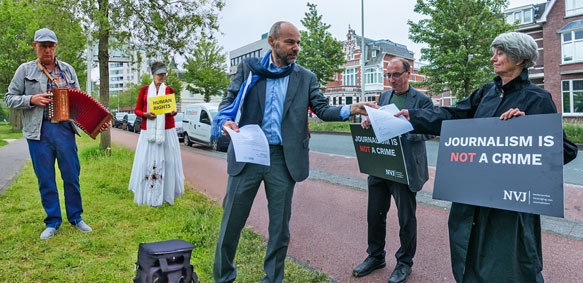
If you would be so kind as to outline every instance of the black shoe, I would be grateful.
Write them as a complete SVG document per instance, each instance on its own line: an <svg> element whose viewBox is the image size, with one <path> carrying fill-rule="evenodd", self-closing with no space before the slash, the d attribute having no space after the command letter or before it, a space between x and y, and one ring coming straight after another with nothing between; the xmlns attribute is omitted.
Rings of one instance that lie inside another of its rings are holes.
<svg viewBox="0 0 583 283"><path fill-rule="evenodd" d="M365 276L369 274L373 271L377 269L382 268L386 266L386 262L384 258L382 259L383 260L368 256L364 261L364 262L359 265L353 270L352 275L356 277L361 277Z"/></svg>
<svg viewBox="0 0 583 283"><path fill-rule="evenodd" d="M404 283L408 280L407 279L411 272L411 267L408 265L404 263L400 262L398 262L396 266L389 279L388 283Z"/></svg>

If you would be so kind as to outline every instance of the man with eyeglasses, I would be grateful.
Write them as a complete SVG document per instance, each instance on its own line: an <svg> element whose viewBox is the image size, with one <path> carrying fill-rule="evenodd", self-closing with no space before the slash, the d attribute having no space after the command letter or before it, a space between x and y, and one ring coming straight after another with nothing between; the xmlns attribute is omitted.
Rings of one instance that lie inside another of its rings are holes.
<svg viewBox="0 0 583 283"><path fill-rule="evenodd" d="M22 110L23 118L23 135L27 140L33 165L38 181L42 204L47 216L44 220L46 227L39 239L47 239L52 237L60 227L62 219L58 193L55 178L55 160L57 161L63 181L67 220L78 229L83 232L91 232L92 228L83 221L81 217L83 211L79 181L80 165L75 138L75 134L80 134L79 129L69 121L65 122L53 123L48 119L47 105L52 101L52 95L48 91L55 88L72 88L79 89L78 79L75 70L71 65L56 59L55 53L58 42L56 34L51 30L45 28L35 31L33 46L37 55L37 59L23 64L18 68L8 88L5 100L8 107ZM106 130L109 123L100 130Z"/></svg>
<svg viewBox="0 0 583 283"><path fill-rule="evenodd" d="M404 184L368 175L368 207L367 212L368 234L368 241L367 258L353 270L353 276L361 277L369 274L373 271L386 265L385 257L386 219L390 205L392 194L397 207L400 230L399 234L401 246L396 253L397 264L389 279L389 283L405 282L410 274L416 247L417 233L416 210L416 192L420 190L428 179L428 171L426 155L425 140L433 139L433 135L409 134L404 134L401 138L402 147L409 179L409 185ZM432 108L433 104L431 99L421 92L409 86L410 65L406 59L400 58L395 58L390 61L385 78L389 80L392 89L381 94L378 101L378 105L394 104L400 109ZM370 121L367 116L361 124L363 128L370 128Z"/></svg>

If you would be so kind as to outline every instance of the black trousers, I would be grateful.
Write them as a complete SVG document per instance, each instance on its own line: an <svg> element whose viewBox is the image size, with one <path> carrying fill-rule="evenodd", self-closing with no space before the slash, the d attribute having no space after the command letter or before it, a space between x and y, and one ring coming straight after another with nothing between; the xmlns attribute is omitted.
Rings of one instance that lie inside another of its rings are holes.
<svg viewBox="0 0 583 283"><path fill-rule="evenodd" d="M367 212L368 234L368 247L367 252L369 256L381 259L385 257L386 219L391 203L390 199L391 194L395 200L398 212L400 246L395 255L398 262L402 262L411 266L413 265L413 259L416 249L417 232L416 211L416 192L412 192L407 185L387 180L372 176L368 176L368 208Z"/></svg>

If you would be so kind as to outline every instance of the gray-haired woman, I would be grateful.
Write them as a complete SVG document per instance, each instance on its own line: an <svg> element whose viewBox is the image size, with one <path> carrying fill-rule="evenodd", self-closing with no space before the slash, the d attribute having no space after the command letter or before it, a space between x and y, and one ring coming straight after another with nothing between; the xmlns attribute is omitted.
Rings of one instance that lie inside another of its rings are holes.
<svg viewBox="0 0 583 283"><path fill-rule="evenodd" d="M541 227L539 215L504 210L457 203L452 203L448 224L449 229L451 258L453 274L457 282L544 282L541 271L543 267L542 258ZM537 114L556 113L556 107L549 92L531 83L528 77L528 68L534 65L538 57L537 45L533 38L523 33L509 32L497 36L491 45L494 54L491 58L495 72L498 76L491 82L474 91L469 97L457 103L456 107L436 107L430 110L420 109L403 110L399 113L408 118L413 125L414 132L440 135L442 120L490 117L499 117L504 120L517 116ZM564 137L564 163L573 160L577 154L576 146Z"/></svg>

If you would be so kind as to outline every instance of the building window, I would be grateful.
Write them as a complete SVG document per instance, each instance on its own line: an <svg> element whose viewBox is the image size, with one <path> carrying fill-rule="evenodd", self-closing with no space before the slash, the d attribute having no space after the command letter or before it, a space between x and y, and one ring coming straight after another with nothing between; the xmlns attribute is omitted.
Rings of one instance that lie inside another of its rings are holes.
<svg viewBox="0 0 583 283"><path fill-rule="evenodd" d="M563 106L563 113L570 113L575 114L575 113L579 114L583 113L583 80L566 80L562 82Z"/></svg>
<svg viewBox="0 0 583 283"><path fill-rule="evenodd" d="M343 98L342 97L338 97L338 105L342 105Z"/></svg>
<svg viewBox="0 0 583 283"><path fill-rule="evenodd" d="M370 68L365 70L365 84L378 84L383 82L383 76L380 68Z"/></svg>
<svg viewBox="0 0 583 283"><path fill-rule="evenodd" d="M346 105L351 105L352 103L353 97L349 96L347 97L346 98Z"/></svg>
<svg viewBox="0 0 583 283"><path fill-rule="evenodd" d="M371 56L372 57L376 57L377 53L377 50L373 50Z"/></svg>
<svg viewBox="0 0 583 283"><path fill-rule="evenodd" d="M521 24L533 23L533 10L531 7L530 9L526 9L524 10L507 13L506 16L507 23L512 24L516 23L520 25Z"/></svg>
<svg viewBox="0 0 583 283"><path fill-rule="evenodd" d="M332 105L337 105L336 102L336 97L333 97L333 100Z"/></svg>
<svg viewBox="0 0 583 283"><path fill-rule="evenodd" d="M565 1L566 11L566 16L570 16L574 15L583 14L583 0L567 0Z"/></svg>
<svg viewBox="0 0 583 283"><path fill-rule="evenodd" d="M575 31L570 31L562 34L562 63L570 62L574 62L583 61L583 30L577 30Z"/></svg>
<svg viewBox="0 0 583 283"><path fill-rule="evenodd" d="M343 74L343 84L353 86L351 85L356 85L356 68L349 68L351 69L346 69Z"/></svg>

